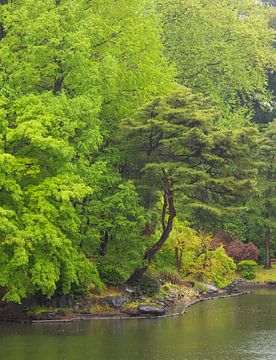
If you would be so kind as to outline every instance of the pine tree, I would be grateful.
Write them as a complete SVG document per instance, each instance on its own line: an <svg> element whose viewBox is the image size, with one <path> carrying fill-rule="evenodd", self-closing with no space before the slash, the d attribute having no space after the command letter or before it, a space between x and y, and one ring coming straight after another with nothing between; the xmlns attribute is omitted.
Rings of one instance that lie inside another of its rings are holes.
<svg viewBox="0 0 276 360"><path fill-rule="evenodd" d="M150 246L144 255L145 267L136 270L129 279L130 284L134 282L145 272L148 264L166 241L173 227L173 222L176 215L176 199L180 197L186 212L193 214L201 221L205 217L209 218L216 217L222 218L228 212L242 205L245 197L253 190L255 184L254 180L256 173L254 153L257 142L255 128L246 128L233 131L220 130L214 127L215 120L218 115L217 110L210 106L210 101L186 88L180 88L167 96L157 98L142 109L135 118L125 121L128 143L125 157L128 164L125 168L126 175L139 179L138 173L143 180L139 184L148 186L155 192L163 192L163 202L161 218L162 228L159 240Z"/></svg>
<svg viewBox="0 0 276 360"><path fill-rule="evenodd" d="M272 231L275 230L276 224L275 220L276 214L276 120L274 120L268 127L263 136L263 141L261 149L261 165L259 170L258 185L259 192L258 203L255 209L260 211L259 215L264 229L265 264L265 268L267 269L271 268L271 239Z"/></svg>

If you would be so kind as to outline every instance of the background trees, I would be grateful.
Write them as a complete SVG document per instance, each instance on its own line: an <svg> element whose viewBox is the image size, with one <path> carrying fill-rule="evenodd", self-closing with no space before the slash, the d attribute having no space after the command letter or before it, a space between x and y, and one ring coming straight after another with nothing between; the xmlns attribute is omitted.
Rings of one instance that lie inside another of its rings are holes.
<svg viewBox="0 0 276 360"><path fill-rule="evenodd" d="M158 4L163 30L163 39L167 55L171 61L175 63L178 71L177 79L182 84L190 87L211 97L222 110L224 114L221 124L227 127L237 127L242 122L248 121L248 112L251 108L253 103L259 103L263 105L269 98L267 89L268 71L274 67L275 61L271 45L273 37L273 31L267 27L267 10L258 2L249 0L237 1L226 1L179 0L175 1L167 0L159 0Z"/></svg>
<svg viewBox="0 0 276 360"><path fill-rule="evenodd" d="M256 139L256 131L250 125L253 106L269 104L270 97L266 82L273 67L272 29L273 13L253 0L232 1L170 0L107 1L2 0L0 5L0 285L5 288L5 299L16 301L38 291L49 297L55 292L81 292L93 287L102 288L103 283L116 284L124 282L135 269L143 270L169 237L177 210L179 221L187 220L194 229L204 228L211 232L224 228L236 233L244 240L259 238L265 224L269 226L271 237L274 221L272 157L274 142L274 125L269 126L261 146ZM255 186L256 158L260 150L261 165L258 176L258 204L263 209L257 212L253 196L249 202L244 199ZM180 89L176 81L187 86ZM243 213L237 217L237 209Z"/></svg>

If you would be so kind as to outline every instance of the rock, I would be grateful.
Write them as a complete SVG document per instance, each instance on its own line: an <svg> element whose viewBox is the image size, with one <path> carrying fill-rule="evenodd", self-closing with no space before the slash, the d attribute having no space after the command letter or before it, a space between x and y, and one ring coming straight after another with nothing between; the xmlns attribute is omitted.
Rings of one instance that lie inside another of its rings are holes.
<svg viewBox="0 0 276 360"><path fill-rule="evenodd" d="M139 313L145 315L151 315L160 316L165 314L165 309L159 308L159 307L144 305L139 305L138 308Z"/></svg>
<svg viewBox="0 0 276 360"><path fill-rule="evenodd" d="M228 294L233 294L238 293L240 292L236 284L230 284L230 285L223 288Z"/></svg>
<svg viewBox="0 0 276 360"><path fill-rule="evenodd" d="M127 314L131 316L132 317L139 316L140 314L140 313L137 308L135 309L127 309L122 311L122 312Z"/></svg>
<svg viewBox="0 0 276 360"><path fill-rule="evenodd" d="M35 316L35 319L40 320L52 320L50 321L60 319L64 316L64 313L60 312L44 312L39 315Z"/></svg>
<svg viewBox="0 0 276 360"><path fill-rule="evenodd" d="M267 283L266 284L270 286L276 286L276 281L267 281Z"/></svg>
<svg viewBox="0 0 276 360"><path fill-rule="evenodd" d="M218 291L218 290L214 285L202 282L199 283L206 288L208 293L210 294L215 293L219 292Z"/></svg>
<svg viewBox="0 0 276 360"><path fill-rule="evenodd" d="M179 292L177 295L178 299L182 299L186 296L185 295L183 292Z"/></svg>
<svg viewBox="0 0 276 360"><path fill-rule="evenodd" d="M135 298L139 298L142 294L141 290L139 288L131 289L126 287L125 290L125 292L129 294L133 297Z"/></svg>
<svg viewBox="0 0 276 360"><path fill-rule="evenodd" d="M175 298L176 300L176 295L174 294L168 294L165 296L165 300L169 301L174 302Z"/></svg>
<svg viewBox="0 0 276 360"><path fill-rule="evenodd" d="M130 289L126 287L125 290L128 294L133 295L135 294L136 290L132 289Z"/></svg>
<svg viewBox="0 0 276 360"><path fill-rule="evenodd" d="M105 297L104 300L107 304L117 309L119 309L123 307L125 303L129 302L128 301L128 297L124 296L108 296L110 297Z"/></svg>

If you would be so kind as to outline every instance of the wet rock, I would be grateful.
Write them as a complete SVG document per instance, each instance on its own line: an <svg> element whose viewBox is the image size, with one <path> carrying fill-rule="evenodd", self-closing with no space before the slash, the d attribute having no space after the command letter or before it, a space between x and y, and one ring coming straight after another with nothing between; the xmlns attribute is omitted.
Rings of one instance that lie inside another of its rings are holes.
<svg viewBox="0 0 276 360"><path fill-rule="evenodd" d="M125 303L129 302L128 301L128 297L124 296L108 296L110 297L105 297L104 300L107 304L115 308L115 309L119 309L123 307Z"/></svg>
<svg viewBox="0 0 276 360"><path fill-rule="evenodd" d="M176 298L176 294L167 294L165 297L166 300L169 301L174 302L174 301Z"/></svg>
<svg viewBox="0 0 276 360"><path fill-rule="evenodd" d="M230 284L230 285L223 288L223 291L224 289L227 293L228 294L233 294L238 293L240 292L236 284Z"/></svg>
<svg viewBox="0 0 276 360"><path fill-rule="evenodd" d="M159 308L159 307L144 305L139 305L138 308L139 313L143 315L151 315L160 316L165 314L165 309Z"/></svg>
<svg viewBox="0 0 276 360"><path fill-rule="evenodd" d="M214 293L218 293L218 290L214 285L203 282L199 283L206 288L208 293L210 294Z"/></svg>

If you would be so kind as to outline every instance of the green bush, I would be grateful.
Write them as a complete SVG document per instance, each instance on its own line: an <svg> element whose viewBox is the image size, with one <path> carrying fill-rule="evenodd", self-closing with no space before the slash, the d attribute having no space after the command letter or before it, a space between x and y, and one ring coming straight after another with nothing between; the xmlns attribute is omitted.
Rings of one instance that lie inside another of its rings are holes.
<svg viewBox="0 0 276 360"><path fill-rule="evenodd" d="M127 274L119 267L112 263L108 263L107 261L103 261L98 263L98 269L100 276L104 283L108 286L116 286L122 284L123 284L127 277Z"/></svg>
<svg viewBox="0 0 276 360"><path fill-rule="evenodd" d="M256 276L256 274L258 266L256 262L252 260L244 260L239 263L237 268L238 270L245 279L249 280L253 280Z"/></svg>
<svg viewBox="0 0 276 360"><path fill-rule="evenodd" d="M151 297L158 294L160 291L160 286L159 282L155 279L147 276L145 276L141 278L138 284L141 291L143 295Z"/></svg>
<svg viewBox="0 0 276 360"><path fill-rule="evenodd" d="M165 268L159 272L159 278L166 282L171 282L171 284L178 284L176 285L183 283L182 278L180 274L176 269L170 268Z"/></svg>

